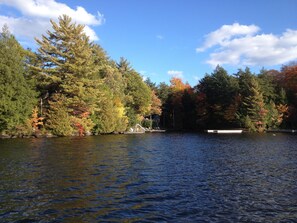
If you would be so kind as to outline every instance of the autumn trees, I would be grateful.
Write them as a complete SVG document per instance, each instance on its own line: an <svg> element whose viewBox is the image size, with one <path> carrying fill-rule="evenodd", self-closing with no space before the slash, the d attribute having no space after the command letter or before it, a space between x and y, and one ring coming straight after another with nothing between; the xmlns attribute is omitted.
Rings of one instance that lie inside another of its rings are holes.
<svg viewBox="0 0 297 223"><path fill-rule="evenodd" d="M286 87L283 82L285 73L280 72L261 70L260 75L252 74L249 68L243 69L232 75L229 75L226 70L218 65L211 74L206 74L193 89L188 84L184 84L180 78L172 78L169 85L162 83L155 87L159 97L162 99L162 111L161 124L166 128L171 128L177 130L200 130L212 128L243 128L253 132L262 132L268 129L290 126L294 126L294 115L295 101L286 96L288 94L294 95L291 88Z"/></svg>
<svg viewBox="0 0 297 223"><path fill-rule="evenodd" d="M269 75L269 71L262 70L260 75L255 75L250 72L249 67L244 70L240 70L234 75L228 75L226 71L221 67L218 66L211 75L206 75L195 88L197 89L198 104L197 109L197 116L198 124L204 128L207 126L211 128L245 128L253 132L262 132L270 128L277 128L282 124L287 110L285 102L284 95L279 95L279 92L284 92L280 89L279 84L275 78Z"/></svg>
<svg viewBox="0 0 297 223"><path fill-rule="evenodd" d="M287 116L286 125L291 128L296 128L297 126L297 64L295 63L292 64L288 66L283 66L279 75L276 80L279 80L280 84L287 96L288 104L288 109Z"/></svg>
<svg viewBox="0 0 297 223"><path fill-rule="evenodd" d="M280 71L272 70L261 70L259 74L254 74L247 68L231 75L223 68L218 65L211 74L206 74L196 86L192 87L181 79L175 77L170 80L170 84L162 82L157 85L149 80L145 81L126 59L122 58L117 62L111 60L100 46L91 42L84 32L84 26L72 22L70 17L63 15L59 19L58 23L51 21L53 31L49 31L40 39L36 39L39 47L36 53L23 49L5 26L0 35L0 132L8 134L52 134L60 136L96 134L118 132L123 132L137 123L145 124L148 119L152 127L152 119L156 120L157 126L175 130L200 130L210 128L244 128L254 132L262 132L270 128L297 128L297 64L291 64L283 67Z"/></svg>
<svg viewBox="0 0 297 223"><path fill-rule="evenodd" d="M152 92L148 86L144 83L141 76L132 68L126 60L122 58L118 64L109 59L103 49L98 45L90 42L88 38L83 31L84 26L72 22L70 17L65 15L59 18L59 25L52 20L53 32L48 31L47 36L43 35L41 40L36 39L39 46L37 58L40 60L33 68L38 72L40 95L41 99L45 94L47 94L45 107L46 111L45 123L49 130L58 135L79 135L118 132L124 132L128 127L140 122L142 118L149 113L152 105ZM63 117L63 124L56 122ZM57 106L62 109L56 109Z"/></svg>
<svg viewBox="0 0 297 223"><path fill-rule="evenodd" d="M27 128L27 134L34 133L45 134L49 133L60 136L98 134L102 133L123 132L129 127L141 122L144 117L153 113L160 114L160 104L154 92L143 82L142 78L129 64L124 58L118 64L110 59L99 45L91 42L84 32L84 26L73 22L70 17L64 15L59 18L58 23L51 21L53 31L49 31L40 39L36 39L39 47L36 53L24 50L5 27L2 31L0 41L0 68L1 94L0 113L1 133L8 133L15 128Z"/></svg>

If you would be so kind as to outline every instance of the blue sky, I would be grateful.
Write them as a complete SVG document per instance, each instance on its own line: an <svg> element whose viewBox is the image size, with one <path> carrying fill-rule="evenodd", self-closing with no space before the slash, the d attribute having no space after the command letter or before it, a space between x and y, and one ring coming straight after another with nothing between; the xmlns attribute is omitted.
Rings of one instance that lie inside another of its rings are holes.
<svg viewBox="0 0 297 223"><path fill-rule="evenodd" d="M258 72L262 67L279 69L281 65L297 60L297 0L250 0L246 1L234 0L101 0L76 1L61 0L0 0L0 25L7 23L12 32L25 47L36 48L33 36L39 36L49 28L49 18L56 20L60 14L69 14L76 22L86 24L86 32L93 40L104 48L112 59L117 60L124 56L139 73L157 83L163 81L168 82L172 76L182 77L184 81L188 81L193 86L207 73L211 73L217 64L222 65L230 74L236 72L238 68L250 67L254 72Z"/></svg>

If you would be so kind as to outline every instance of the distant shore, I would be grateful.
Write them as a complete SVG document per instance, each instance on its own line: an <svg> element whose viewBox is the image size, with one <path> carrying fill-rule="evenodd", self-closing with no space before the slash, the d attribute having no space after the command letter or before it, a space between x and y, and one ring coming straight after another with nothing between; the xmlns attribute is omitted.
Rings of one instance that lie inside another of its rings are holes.
<svg viewBox="0 0 297 223"><path fill-rule="evenodd" d="M6 139L25 138L48 138L67 137L85 137L90 136L105 135L109 135L128 134L132 134L134 133L124 132L112 132L114 133L96 134L89 134L81 136L79 135L62 136L58 136L50 133L44 134L30 134L32 135L16 134L11 135L7 134L0 134L0 139ZM178 133L211 133L207 131L209 130L194 130L196 131L180 130L169 129L167 130L155 130L147 131L143 134L148 133ZM269 130L267 130L263 133L282 133L297 134L297 129L273 129ZM248 133L248 131L244 130L243 129L241 133ZM224 132L220 133L223 134Z"/></svg>

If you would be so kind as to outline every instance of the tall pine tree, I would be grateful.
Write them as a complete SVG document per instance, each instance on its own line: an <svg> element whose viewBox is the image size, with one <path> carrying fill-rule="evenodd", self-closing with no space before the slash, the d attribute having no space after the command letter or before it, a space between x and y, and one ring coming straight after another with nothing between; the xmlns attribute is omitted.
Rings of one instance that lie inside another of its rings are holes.
<svg viewBox="0 0 297 223"><path fill-rule="evenodd" d="M255 131L262 132L266 129L267 120L266 118L268 111L265 107L266 107L264 101L262 92L260 90L259 84L255 78L252 78L250 84L250 91L249 96L245 97L243 101L243 105L245 106L247 113L245 116L245 127L247 128L251 131Z"/></svg>
<svg viewBox="0 0 297 223"><path fill-rule="evenodd" d="M102 82L99 77L98 73L99 69L94 60L92 45L84 32L84 26L79 24L73 23L69 16L65 15L59 17L59 24L51 20L53 31L47 31L47 35L43 35L41 40L37 39L36 40L40 47L38 50L39 54L38 57L40 66L35 66L35 70L39 71L39 88L42 89L43 95L40 96L51 102L53 95L57 94L65 96L65 108L71 120L69 128L73 128L76 134L84 134L91 131L93 125L91 118L92 113L99 109L101 99L104 95L101 91ZM51 103L48 102L46 105L49 111L51 110ZM47 116L47 122L52 123L51 116Z"/></svg>

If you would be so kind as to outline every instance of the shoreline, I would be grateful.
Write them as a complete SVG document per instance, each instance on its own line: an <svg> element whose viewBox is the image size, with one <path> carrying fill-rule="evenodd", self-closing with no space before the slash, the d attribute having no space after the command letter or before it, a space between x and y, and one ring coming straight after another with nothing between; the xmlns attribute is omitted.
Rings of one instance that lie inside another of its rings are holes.
<svg viewBox="0 0 297 223"><path fill-rule="evenodd" d="M34 134L30 135L18 134L13 135L5 134L0 134L0 139L11 139L22 138L26 139L31 138L52 138L73 137L86 137L90 136L107 135L134 135L156 133L194 133L211 134L205 130L191 130L193 131L187 130L177 130L169 129L167 130L159 130L153 131L155 130L147 131L142 133L134 132L136 133L130 132L120 132L122 133L116 132L110 133L94 134L90 134L79 136L79 135L59 136L48 133L46 134ZM297 130L295 129L275 129L271 130L267 130L263 133L259 133L255 132L250 134L258 134L269 133L273 134L277 133L290 134L297 134ZM243 130L241 133L242 134L250 133L248 131ZM233 135L236 133L230 134L230 133L227 135ZM222 134L224 133L219 133Z"/></svg>

